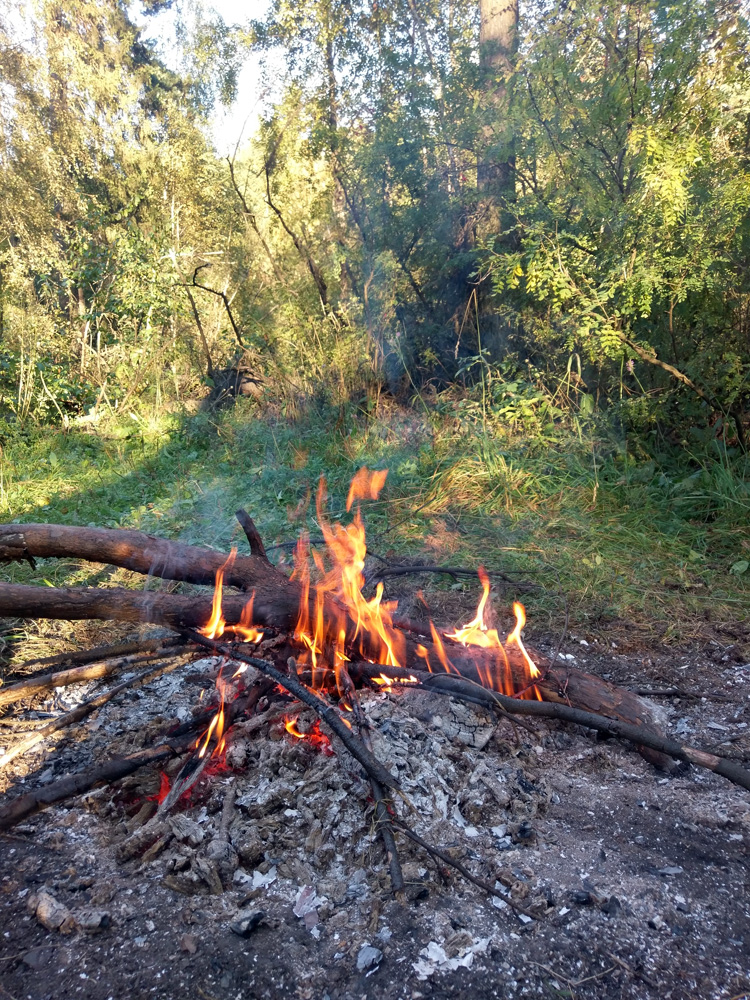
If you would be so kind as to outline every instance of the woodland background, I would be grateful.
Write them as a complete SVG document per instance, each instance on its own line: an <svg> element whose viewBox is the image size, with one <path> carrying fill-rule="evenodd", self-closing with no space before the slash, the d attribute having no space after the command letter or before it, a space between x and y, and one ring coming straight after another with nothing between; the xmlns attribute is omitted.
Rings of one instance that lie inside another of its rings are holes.
<svg viewBox="0 0 750 1000"><path fill-rule="evenodd" d="M587 0L369 0L273 0L263 21L229 25L208 8L176 4L180 67L168 63L142 27L173 4L150 0L135 10L118 0L4 1L0 25L0 518L135 526L187 540L227 545L236 503L249 507L267 541L286 541L314 521L307 502L321 472L340 503L350 474L361 464L389 466L386 491L369 512L373 550L516 570L543 585L528 602L533 621L558 626L568 607L574 626L629 642L656 637L724 642L720 629L747 616L750 398L750 71L748 9L737 1L681 0L605 4ZM210 140L210 115L234 99L238 74L246 60L262 60L276 83L258 129L224 159ZM20 582L85 582L88 570L65 566L7 571ZM208 400L238 367L253 379L250 395L222 408Z"/></svg>

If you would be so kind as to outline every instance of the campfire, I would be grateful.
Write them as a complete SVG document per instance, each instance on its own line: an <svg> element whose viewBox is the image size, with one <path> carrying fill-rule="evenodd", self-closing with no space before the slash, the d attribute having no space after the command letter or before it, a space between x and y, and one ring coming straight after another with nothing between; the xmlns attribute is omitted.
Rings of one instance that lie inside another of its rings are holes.
<svg viewBox="0 0 750 1000"><path fill-rule="evenodd" d="M296 645L295 655L286 660L293 674L310 689L336 705L343 722L350 730L364 723L349 665L354 664L356 674L389 689L419 682L415 674L372 673L366 665L404 669L408 666L405 633L395 628L392 615L397 611L397 602L383 601L384 583L379 581L371 600L362 595L365 584L366 534L359 501L378 498L388 472L361 469L352 481L346 503L347 513L357 504L350 524L331 523L325 514L326 488L322 479L317 494L316 513L326 543L323 551L311 548L307 534L301 536L295 550L293 579L300 586L299 613L289 640ZM428 626L432 649L418 641L414 651L423 671L462 677L451 659L451 646L482 649L489 655L476 667L480 686L513 698L543 700L535 682L541 672L523 644L521 634L526 621L525 607L519 602L512 603L515 622L503 642L496 628L489 628L484 621L492 583L481 565L477 573L483 589L475 617L463 627L441 634L431 620ZM210 620L197 632L211 641L231 635L254 647L263 642L265 632L253 622L254 591L241 610L239 624L228 624L222 612L224 580L237 559L236 547L217 571ZM221 754L225 747L225 700L228 686L248 669L227 655L227 669L233 672L229 683L222 670L216 680L220 707L195 745L199 756ZM319 728L307 735L296 732L293 719L287 721L287 731L316 745L331 745ZM508 652L510 646L521 655L514 674Z"/></svg>
<svg viewBox="0 0 750 1000"><path fill-rule="evenodd" d="M315 505L323 544L299 537L290 578L270 563L255 525L243 510L237 515L250 544L250 557L186 546L134 532L46 525L0 526L0 559L79 556L190 584L213 583L213 593L142 593L119 589L27 587L0 583L0 615L22 614L62 618L106 618L168 625L170 635L125 647L96 650L69 667L60 656L42 673L0 690L0 707L63 685L129 672L130 676L14 743L0 759L4 767L67 726L80 722L128 687L167 679L191 662L201 685L201 700L182 720L151 733L141 748L17 795L0 808L0 828L8 829L47 805L87 793L97 803L106 789L127 810L126 833L116 848L119 861L167 859L167 875L177 890L219 893L249 877L256 889L270 873L255 867L264 853L245 827L235 837L237 809L261 818L285 805L290 821L308 813L310 851L321 852L325 807L319 800L313 809L285 772L338 773L337 789L347 796L347 828L355 829L354 812L371 815L372 833L379 838L393 896L402 901L412 882L413 851L432 861L444 881L461 876L524 921L542 919L544 904L527 905L495 874L457 859L448 847L429 838L446 818L434 795L450 786L450 775L438 767L416 781L406 765L437 727L441 735L438 761L452 742L481 749L494 737L513 740L516 726L531 732L528 719L544 717L570 722L631 741L652 764L671 770L679 759L712 770L749 789L750 774L735 762L664 737L648 704L637 695L524 644L525 606L513 599L504 624L491 607L492 576L483 566L477 569L479 596L475 615L466 624L446 630L428 618L417 622L401 616L396 602L387 600L382 578L368 595L366 535L362 504L379 496L388 473L362 468L353 479L346 503L347 521L332 521L326 511L326 485L321 481ZM463 827L471 832L488 814L487 795L503 811L511 800L527 804L513 822L495 822L496 839L518 844L533 837L532 819L548 793L509 770L496 774L484 763L471 771L470 788L479 783L484 792L465 799ZM208 853L185 860L179 844L197 848L204 835L187 814L212 796L212 786L222 787L221 815ZM252 741L262 732L269 750L259 757ZM238 933L250 933L251 914L240 921ZM301 899L295 904L303 916L314 910ZM407 844L409 852L406 877L401 857ZM134 801L126 801L128 788L140 790ZM387 733L409 732L394 742ZM425 798L425 779L435 789Z"/></svg>

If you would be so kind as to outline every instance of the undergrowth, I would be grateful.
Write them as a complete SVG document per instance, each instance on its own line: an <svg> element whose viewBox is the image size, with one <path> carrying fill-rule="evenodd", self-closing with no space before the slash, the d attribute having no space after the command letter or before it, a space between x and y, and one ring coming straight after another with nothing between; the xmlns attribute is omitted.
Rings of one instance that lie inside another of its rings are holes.
<svg viewBox="0 0 750 1000"><path fill-rule="evenodd" d="M315 492L320 475L327 476L331 516L342 516L349 479L362 464L390 469L381 499L364 505L370 549L386 560L411 557L424 561L511 571L540 588L524 596L531 631L560 629L568 608L573 632L638 644L661 638L677 642L714 635L713 626L742 623L748 611L750 491L745 460L718 448L639 455L604 422L548 423L535 429L478 418L475 409L457 407L455 395L408 409L382 400L334 410L309 403L289 418L270 405L241 400L233 411L113 421L94 430L6 429L0 463L0 515L2 519L135 528L177 539L219 547L246 546L233 512L242 505L253 515L268 547L294 539L304 526L316 537ZM5 580L54 586L91 583L142 586L142 577L71 561L50 560L2 568ZM420 578L398 587L424 587L440 608L440 591L463 590L468 605L479 591L478 584ZM514 594L503 589L495 601L502 616ZM289 548L276 548L273 557L290 560Z"/></svg>

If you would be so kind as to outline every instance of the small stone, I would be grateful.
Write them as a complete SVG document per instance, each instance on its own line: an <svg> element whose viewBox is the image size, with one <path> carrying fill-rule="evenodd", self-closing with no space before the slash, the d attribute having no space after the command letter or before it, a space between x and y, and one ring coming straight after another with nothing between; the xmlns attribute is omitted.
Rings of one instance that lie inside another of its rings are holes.
<svg viewBox="0 0 750 1000"><path fill-rule="evenodd" d="M370 945L365 945L360 950L357 959L357 971L363 972L371 968L378 966L382 960L383 956L383 952L379 949Z"/></svg>
<svg viewBox="0 0 750 1000"><path fill-rule="evenodd" d="M621 906L619 899L616 896L612 895L601 905L601 911L610 917L614 917L619 913Z"/></svg>
<svg viewBox="0 0 750 1000"><path fill-rule="evenodd" d="M23 955L23 962L29 968L36 971L42 968L48 964L52 958L55 952L54 948L47 946L42 946L31 949Z"/></svg>
<svg viewBox="0 0 750 1000"><path fill-rule="evenodd" d="M71 913L65 905L59 902L49 893L43 891L38 894L35 914L37 921L48 930L63 933L69 933L75 928L75 921Z"/></svg>
<svg viewBox="0 0 750 1000"><path fill-rule="evenodd" d="M196 935L185 933L180 937L180 949L192 955L196 953L198 945L198 939Z"/></svg>
<svg viewBox="0 0 750 1000"><path fill-rule="evenodd" d="M75 921L79 929L87 933L97 933L107 929L110 925L111 920L110 915L107 911L91 907L83 907L76 910L74 914Z"/></svg>
<svg viewBox="0 0 750 1000"><path fill-rule="evenodd" d="M648 926L655 930L660 930L666 926L665 922L661 916L657 915L648 920Z"/></svg>
<svg viewBox="0 0 750 1000"><path fill-rule="evenodd" d="M264 911L258 910L245 910L238 913L234 921L230 922L229 927L232 932L242 937L248 937L265 919L265 915Z"/></svg>
<svg viewBox="0 0 750 1000"><path fill-rule="evenodd" d="M235 843L236 849L240 859L244 866L248 868L255 868L262 860L264 856L265 848L257 832L252 828L238 838L233 838Z"/></svg>

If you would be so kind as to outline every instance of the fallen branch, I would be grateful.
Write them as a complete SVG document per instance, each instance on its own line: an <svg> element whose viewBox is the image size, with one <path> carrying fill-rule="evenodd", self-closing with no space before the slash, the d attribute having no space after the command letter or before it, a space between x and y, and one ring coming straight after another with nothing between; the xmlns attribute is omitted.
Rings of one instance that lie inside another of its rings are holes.
<svg viewBox="0 0 750 1000"><path fill-rule="evenodd" d="M32 748L52 734L80 721L105 704L122 691L139 683L145 684L165 673L170 672L180 666L184 660L169 663L160 663L158 668L137 674L120 683L110 690L84 702L74 709L61 715L36 731L29 737L17 744L0 757L0 769Z"/></svg>
<svg viewBox="0 0 750 1000"><path fill-rule="evenodd" d="M53 688L63 687L92 680L97 680L117 674L130 667L141 666L170 654L172 647L163 646L148 653L142 653L105 659L95 663L52 673L42 674L30 679L25 679L9 686L0 688L0 708L27 698Z"/></svg>
<svg viewBox="0 0 750 1000"><path fill-rule="evenodd" d="M118 529L93 529L54 525L13 525L0 525L0 561L35 556L57 556L89 558L161 577L211 585L228 557L213 550L174 543L138 532ZM183 595L133 592L129 590L72 588L65 590L0 583L0 616L33 616L67 619L93 618L152 622L178 628L203 626L210 618L211 600L207 595ZM539 650L527 649L542 674L534 683L544 701L561 702L637 725L646 724L659 733L651 708L633 693L572 667L556 667ZM254 593L253 624L292 632L300 614L301 584L286 577L258 553L238 558L225 571L224 584ZM332 647L338 642L340 629L345 628L348 656L379 660L379 638L363 635L359 625L330 594L320 594L311 586L308 599L309 619L315 618L320 600L326 634L320 639ZM477 681L494 676L499 664L496 650L450 645L444 636L449 663L456 673ZM436 668L444 654L428 638L423 640L392 630L393 641L403 643L403 665L409 669L424 667L425 654ZM518 645L506 645L507 665L516 692L528 685L527 665ZM229 625L239 623L247 598L224 592L222 612ZM653 764L665 766L666 758L644 750Z"/></svg>
<svg viewBox="0 0 750 1000"><path fill-rule="evenodd" d="M388 806L382 786L378 781L370 776L370 784L374 802L375 826L383 842L388 862L392 889L395 897L401 902L405 886L404 879ZM343 679L344 692L339 691L350 705L357 724L361 740L368 751L373 753L369 724L362 710L356 690L345 665L341 664L338 681L340 685Z"/></svg>
<svg viewBox="0 0 750 1000"><path fill-rule="evenodd" d="M264 560L270 565L262 539L253 520L243 508L239 508L236 512L235 515L246 536L252 555Z"/></svg>
<svg viewBox="0 0 750 1000"><path fill-rule="evenodd" d="M82 665L122 656L148 652L183 643L180 638L172 636L163 636L141 641L96 647L86 650L71 651L50 656L27 661L11 668L14 675L23 675L25 680L29 680L36 676L47 673L47 669L31 671L32 667L45 668L57 665L73 664Z"/></svg>
<svg viewBox="0 0 750 1000"><path fill-rule="evenodd" d="M509 713L548 718L580 725L610 736L614 736L673 758L711 770L743 788L750 790L750 772L729 759L684 745L668 737L655 733L651 729L598 715L559 703L521 700L503 695L451 674L431 674L414 670L405 670L379 664L356 664L357 671L377 677L380 673L399 681L413 674L425 689L482 705L490 709L500 707Z"/></svg>

